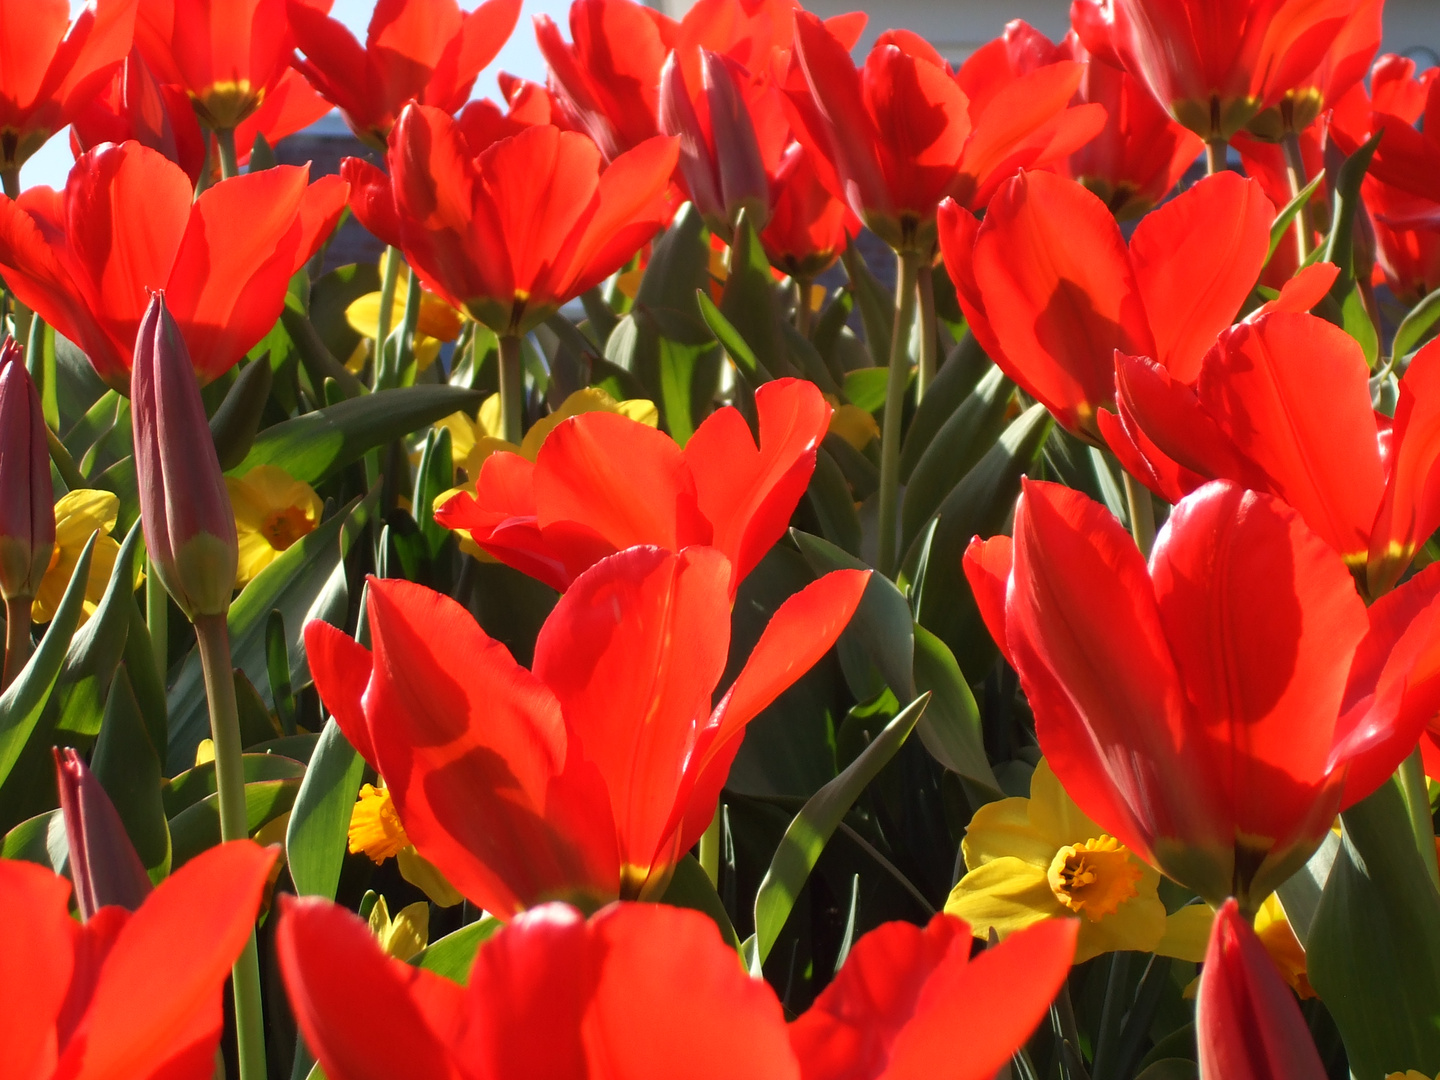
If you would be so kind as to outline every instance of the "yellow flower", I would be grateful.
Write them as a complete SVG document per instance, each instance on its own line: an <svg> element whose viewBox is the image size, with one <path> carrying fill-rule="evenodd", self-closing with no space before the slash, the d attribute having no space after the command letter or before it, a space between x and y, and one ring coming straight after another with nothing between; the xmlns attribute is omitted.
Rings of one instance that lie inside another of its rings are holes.
<svg viewBox="0 0 1440 1080"><path fill-rule="evenodd" d="M1108 951L1136 950L1192 960L1203 959L1204 941L1197 955L1188 935L1172 936L1172 918L1178 931L1192 917L1178 913L1169 919L1157 893L1160 874L1103 831L1075 805L1042 759L1033 775L1030 798L1007 798L982 807L970 822L962 848L968 872L952 890L944 910L967 920L977 936L986 937L991 928L1001 937L1045 919L1078 916L1081 923L1076 960L1077 964Z"/></svg>
<svg viewBox="0 0 1440 1080"><path fill-rule="evenodd" d="M82 623L94 612L103 596L121 546L110 534L117 522L120 501L113 493L101 490L77 489L62 496L55 506L56 530L55 548L32 605L31 620L41 624L51 619L62 598L82 551L93 533L100 532L92 555L81 619Z"/></svg>
<svg viewBox="0 0 1440 1080"><path fill-rule="evenodd" d="M1432 1080L1432 1078L1423 1073L1412 1069L1402 1073L1398 1072L1388 1073L1384 1080ZM1440 1080L1440 1075L1437 1075L1433 1080Z"/></svg>
<svg viewBox="0 0 1440 1080"><path fill-rule="evenodd" d="M295 542L312 531L318 524L324 506L312 488L275 466L261 465L252 469L240 478L226 477L226 483L236 521L239 555L236 586L241 589Z"/></svg>
<svg viewBox="0 0 1440 1080"><path fill-rule="evenodd" d="M442 299L422 287L419 317L415 333L414 353L418 370L424 371L438 356L442 343L452 341L458 337L464 321L462 314ZM375 339L379 332L382 293L377 291L359 297L346 308L346 319L351 328L368 339ZM393 300L390 327L397 327L402 323L409 290L410 269L402 263L399 268ZM357 348L346 363L353 372L362 368L367 353ZM384 277L386 256L382 256L379 273Z"/></svg>
<svg viewBox="0 0 1440 1080"><path fill-rule="evenodd" d="M842 404L826 395L834 409L828 425L828 433L837 435L856 449L862 451L874 440L880 438L880 428L873 415L858 406L848 403Z"/></svg>
<svg viewBox="0 0 1440 1080"><path fill-rule="evenodd" d="M1278 896L1271 894L1260 907L1254 922L1254 929L1280 975L1302 999L1316 997L1315 993L1308 980L1305 952L1288 922ZM1172 941L1184 941L1183 949L1202 957L1208 942L1214 911L1204 903L1189 906L1172 916ZM1185 992L1186 997L1193 997L1198 985L1198 979Z"/></svg>
<svg viewBox="0 0 1440 1080"><path fill-rule="evenodd" d="M417 902L404 907L391 919L385 899L382 895L377 900L369 915L369 928L382 949L387 954L407 963L428 945L429 906L425 901Z"/></svg>
<svg viewBox="0 0 1440 1080"><path fill-rule="evenodd" d="M443 907L452 907L464 899L435 866L418 853L405 831L388 790L382 783L378 786L367 784L362 786L353 809L348 832L348 846L351 853L364 853L378 865L388 858L396 857L402 878L424 891L433 902Z"/></svg>

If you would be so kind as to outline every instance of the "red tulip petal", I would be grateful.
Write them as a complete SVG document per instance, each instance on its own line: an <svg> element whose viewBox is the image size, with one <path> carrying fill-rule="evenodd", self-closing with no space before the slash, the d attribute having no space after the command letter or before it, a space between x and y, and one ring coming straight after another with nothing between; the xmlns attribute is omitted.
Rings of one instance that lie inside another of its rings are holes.
<svg viewBox="0 0 1440 1080"><path fill-rule="evenodd" d="M468 612L448 598L413 583L371 578L367 600L376 667L364 699L376 760L410 838L463 894L503 918L542 900L583 892L601 901L615 895L614 829L600 777L569 746L558 701L546 686L514 661L506 648L485 635Z"/></svg>
<svg viewBox="0 0 1440 1080"><path fill-rule="evenodd" d="M814 469L817 447L825 436L832 410L814 384L793 378L763 384L754 394L760 429L759 448L741 414L731 407L715 411L700 425L682 452L695 483L699 508L714 527L712 544L726 553L734 568L732 591L784 534L796 505L804 493Z"/></svg>
<svg viewBox="0 0 1440 1080"><path fill-rule="evenodd" d="M1440 525L1440 471L1435 467L1440 458L1440 343L1432 342L1416 353L1399 384L1399 398L1392 427L1390 458L1386 487L1370 537L1369 555L1371 592L1378 595L1398 580L1416 550Z"/></svg>
<svg viewBox="0 0 1440 1080"><path fill-rule="evenodd" d="M364 922L345 909L319 897L286 897L281 897L276 949L289 998L303 1037L331 1080L389 1080L401 1076L424 1080L457 1080L469 1074L458 1069L446 1044L441 1021L462 1009L465 992L458 984L384 955Z"/></svg>
<svg viewBox="0 0 1440 1080"><path fill-rule="evenodd" d="M125 924L111 946L98 975L88 1009L59 1070L78 1066L75 1080L133 1080L137 1077L194 1075L195 1062L212 1062L220 1032L222 988L251 931L276 853L248 841L234 841L209 850L189 861L159 886ZM157 957L170 955L178 938L190 943L182 961L158 964ZM187 1061L191 1069L168 1072L160 1065L177 1060Z"/></svg>
<svg viewBox="0 0 1440 1080"><path fill-rule="evenodd" d="M1006 373L1049 408L1063 425L1073 431L1093 431L1095 411L1114 400L1114 352L1150 354L1153 348L1144 309L1129 264L1123 237L1104 203L1080 185L1046 173L1024 173L1009 184L994 198L975 243L973 271L1002 354L994 358Z"/></svg>
<svg viewBox="0 0 1440 1080"><path fill-rule="evenodd" d="M1145 217L1133 233L1130 250L1136 280L1158 351L1152 355L1179 381L1192 384L1199 375L1201 361L1221 331L1230 326L1259 276L1269 253L1269 229L1276 213L1257 182L1226 171L1203 180Z"/></svg>
<svg viewBox="0 0 1440 1080"><path fill-rule="evenodd" d="M730 565L717 550L694 547L678 555L653 547L634 547L599 562L576 579L542 627L535 646L534 674L557 696L569 730L578 735L587 758L595 763L609 790L624 875L633 888L675 857L672 823L686 773L687 762L725 666L728 644Z"/></svg>
<svg viewBox="0 0 1440 1080"><path fill-rule="evenodd" d="M393 124L378 94L366 50L344 24L318 8L300 0L290 0L287 11L291 31L304 58L295 60L295 66L317 90L338 108L344 111L352 123L362 131L375 125Z"/></svg>
<svg viewBox="0 0 1440 1080"><path fill-rule="evenodd" d="M1010 369L1016 369L1004 356L1003 350L986 312L984 299L976 274L974 254L980 223L974 214L948 198L940 204L937 217L939 241L945 267L955 287L957 297L971 334L990 358ZM1030 387L1025 387L1032 396L1037 396Z"/></svg>
<svg viewBox="0 0 1440 1080"><path fill-rule="evenodd" d="M82 8L64 41L52 50L42 39L26 34L13 39L26 45L5 56L5 65L24 63L23 54L32 53L40 60L51 59L46 76L47 83L59 73L58 83L49 89L49 95L60 104L57 127L72 118L76 110L84 107L109 80L131 49L135 25L137 5L123 0L99 0L93 7ZM27 5L20 9L33 17L34 8Z"/></svg>
<svg viewBox="0 0 1440 1080"><path fill-rule="evenodd" d="M521 11L521 0L486 0L474 10L464 15L459 31L447 44L424 91L424 101L453 113L463 105L469 97L478 73L493 61L514 31Z"/></svg>
<svg viewBox="0 0 1440 1080"><path fill-rule="evenodd" d="M317 93L299 71L287 70L269 90L258 109L240 122L233 131L237 149L237 164L247 165L257 138L263 137L272 147L281 140L310 126L331 111L331 103Z"/></svg>
<svg viewBox="0 0 1440 1080"><path fill-rule="evenodd" d="M349 206L360 224L387 245L399 248L402 242L399 220L389 177L374 165L360 158L348 157L341 162L340 175L349 185Z"/></svg>
<svg viewBox="0 0 1440 1080"><path fill-rule="evenodd" d="M373 659L369 650L339 629L317 618L306 623L303 633L305 653L314 683L323 703L351 745L373 769L377 766L363 705L363 697L373 669Z"/></svg>
<svg viewBox="0 0 1440 1080"><path fill-rule="evenodd" d="M983 621L1008 663L1012 664L1006 632L1006 593L1013 563L1013 542L1009 536L999 535L987 540L974 537L963 555L962 566Z"/></svg>
<svg viewBox="0 0 1440 1080"><path fill-rule="evenodd" d="M347 204L350 185L342 178L334 174L321 177L307 187L299 207L301 230L300 241L297 247L294 270L298 271L329 241Z"/></svg>
<svg viewBox="0 0 1440 1080"><path fill-rule="evenodd" d="M1285 281L1277 298L1264 304L1247 318L1252 322L1274 311L1297 313L1308 312L1323 300L1339 275L1339 267L1329 262L1318 262L1304 268Z"/></svg>
<svg viewBox="0 0 1440 1080"><path fill-rule="evenodd" d="M56 1060L56 1023L70 987L78 926L68 915L70 883L46 868L33 863L0 859L0 894L5 895L9 916L0 923L0 1075L8 1077L50 1077Z"/></svg>
<svg viewBox="0 0 1440 1080"><path fill-rule="evenodd" d="M1221 907L1213 923L1196 1005L1196 1031L1202 1080L1322 1080L1327 1074L1291 990L1285 985L1265 948L1231 899Z"/></svg>
<svg viewBox="0 0 1440 1080"><path fill-rule="evenodd" d="M1122 468L1171 505L1206 480L1172 460L1160 450L1136 424L1123 399L1117 397L1117 413L1102 409L1097 413L1097 428L1102 438L1115 455Z"/></svg>

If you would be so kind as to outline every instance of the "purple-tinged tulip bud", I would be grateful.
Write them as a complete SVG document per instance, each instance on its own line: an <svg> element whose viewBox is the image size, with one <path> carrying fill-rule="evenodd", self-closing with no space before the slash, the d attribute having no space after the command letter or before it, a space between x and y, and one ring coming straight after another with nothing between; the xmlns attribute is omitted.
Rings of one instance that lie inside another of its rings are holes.
<svg viewBox="0 0 1440 1080"><path fill-rule="evenodd" d="M131 399L137 485L145 539L155 571L187 618L227 613L239 560L234 517L188 351L177 326L165 307L163 292L154 292L139 329L132 372Z"/></svg>
<svg viewBox="0 0 1440 1080"><path fill-rule="evenodd" d="M103 906L117 905L133 911L139 907L151 891L152 884L109 796L74 749L54 750L62 815L64 820L69 851L69 863L79 910L83 920L88 920Z"/></svg>
<svg viewBox="0 0 1440 1080"><path fill-rule="evenodd" d="M19 347L8 337L0 348L0 592L13 612L29 605L49 565L54 550L55 536L54 502L44 418L40 398L21 359Z"/></svg>
<svg viewBox="0 0 1440 1080"><path fill-rule="evenodd" d="M1296 1000L1233 898L1220 907L1213 924L1197 999L1196 1028L1201 1080L1324 1080L1326 1073Z"/></svg>

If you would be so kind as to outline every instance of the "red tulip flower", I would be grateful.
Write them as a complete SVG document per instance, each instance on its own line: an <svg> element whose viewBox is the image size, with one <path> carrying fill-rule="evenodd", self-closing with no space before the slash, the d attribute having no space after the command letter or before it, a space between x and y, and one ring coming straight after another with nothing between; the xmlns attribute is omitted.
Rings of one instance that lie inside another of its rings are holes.
<svg viewBox="0 0 1440 1080"><path fill-rule="evenodd" d="M1081 40L1091 54L1117 62L1148 87L1155 99L1185 126L1210 143L1224 143L1263 110L1312 85L1311 80L1355 9L1355 0L1072 0L1071 20Z"/></svg>
<svg viewBox="0 0 1440 1080"><path fill-rule="evenodd" d="M523 335L572 299L616 272L669 218L667 191L678 153L674 140L656 137L603 167L599 150L587 136L546 125L531 127L487 145L441 110L413 103L404 110L390 140L388 177L360 159L346 159L344 174L357 189L351 205L360 221L376 235L398 245L426 287L501 335Z"/></svg>
<svg viewBox="0 0 1440 1080"><path fill-rule="evenodd" d="M177 86L159 83L136 49L132 51L110 81L73 119L70 135L75 158L105 143L121 143L133 140L160 153L183 168L193 184L198 183L206 163L206 138L185 91Z"/></svg>
<svg viewBox="0 0 1440 1080"><path fill-rule="evenodd" d="M1201 1080L1324 1080L1327 1074L1306 1023L1292 992L1279 975L1270 956L1233 899L1220 907L1213 923L1196 1003L1196 1032Z"/></svg>
<svg viewBox="0 0 1440 1080"><path fill-rule="evenodd" d="M1369 370L1358 343L1341 329L1308 314L1277 312L1228 331L1205 359L1196 385L1182 386L1152 362L1124 356L1116 360L1122 424L1149 440L1159 463L1169 459L1186 471L1183 486L1192 488L1210 478L1227 478L1286 499L1358 574L1373 597L1383 594L1400 578L1418 549L1440 524L1440 363L1440 344L1432 343L1417 353L1399 384L1399 401L1393 421L1373 411L1368 384Z"/></svg>
<svg viewBox="0 0 1440 1080"><path fill-rule="evenodd" d="M729 406L711 414L682 449L667 435L637 421L611 413L586 413L564 421L547 437L533 463L518 454L499 452L487 457L478 477L476 495L456 494L436 512L436 521L449 528L466 530L479 548L562 592L597 559L640 543L677 551L693 545L714 546L725 554L733 571L729 594L783 535L814 470L817 449L826 434L832 410L813 383L788 378L763 385L755 394L760 428L759 446L739 411Z"/></svg>
<svg viewBox="0 0 1440 1080"><path fill-rule="evenodd" d="M1080 185L1042 171L1018 175L1001 189L982 222L953 202L940 207L940 246L972 333L1003 371L1052 412L1064 428L1098 442L1098 413L1114 401L1114 352L1154 356L1176 381L1192 382L1217 334L1230 326L1265 263L1274 211L1257 184L1230 173L1212 176L1142 219L1128 243L1103 201Z"/></svg>
<svg viewBox="0 0 1440 1080"><path fill-rule="evenodd" d="M384 956L361 919L325 900L285 898L276 942L281 968L301 1031L331 1080L438 1080L454 1078L581 1080L602 1075L637 1080L752 1078L759 1080L923 1080L936 1076L965 1080L991 1078L1034 1030L1068 972L1074 950L1075 924L1061 921L1039 925L970 960L970 930L961 920L941 914L926 928L889 922L859 939L837 978L806 1015L787 1027L779 1001L765 982L747 977L709 919L696 911L649 904L614 904L588 919L558 903L519 915L480 947L466 987ZM379 999L390 1013L383 1033L366 1020Z"/></svg>
<svg viewBox="0 0 1440 1080"><path fill-rule="evenodd" d="M383 151L389 133L404 105L412 100L454 114L467 102L478 73L492 61L513 31L520 13L521 0L486 0L474 11L466 14L454 0L383 0L374 9L363 48L343 24L303 0L289 0L289 22L304 59L294 63L322 96L337 107L356 136Z"/></svg>
<svg viewBox="0 0 1440 1080"><path fill-rule="evenodd" d="M367 606L373 653L324 623L311 622L306 631L307 652L320 694L351 742L385 779L407 835L463 895L501 918L554 898L592 908L617 897L652 897L663 893L677 860L706 830L747 723L827 652L859 603L869 573L842 570L825 576L781 604L736 681L712 709L712 699L726 665L730 622L730 563L715 549L692 547L679 554L637 546L602 560L575 580L540 630L531 672L521 667L456 602L415 584L371 578Z"/></svg>
<svg viewBox="0 0 1440 1080"><path fill-rule="evenodd" d="M771 182L772 201L768 220L759 237L771 265L799 281L812 280L835 263L862 225L846 202L833 194L834 185L821 182L821 170L829 167L800 142L791 142L782 156Z"/></svg>
<svg viewBox="0 0 1440 1080"><path fill-rule="evenodd" d="M30 188L14 201L0 197L0 273L18 298L83 350L102 380L126 393L138 329L152 290L164 288L170 312L179 325L203 384L229 369L272 328L281 311L290 278L311 257L332 230L344 205L346 186L337 176L308 184L306 167L281 166L219 182L195 198L186 172L158 152L135 142L102 145L77 160L63 194L46 187Z"/></svg>
<svg viewBox="0 0 1440 1080"><path fill-rule="evenodd" d="M1082 64L1061 61L1000 82L976 79L968 65L955 74L933 48L912 32L890 31L880 36L861 70L857 70L844 43L816 16L797 10L795 56L805 89L790 92L799 138L832 164L843 195L864 223L895 249L930 255L934 245L935 216L939 202L948 197L975 211L984 208L1004 181L1023 168L1042 168L1069 155L1096 135L1106 123L1100 106L1069 106L1084 73Z"/></svg>
<svg viewBox="0 0 1440 1080"><path fill-rule="evenodd" d="M93 96L106 85L131 48L136 14L136 0L91 0L71 23L71 5L65 0L0 0L0 23L5 44L4 61L0 65L0 174L7 174L7 192L11 191L9 177L55 133L65 127Z"/></svg>
<svg viewBox="0 0 1440 1080"><path fill-rule="evenodd" d="M1035 717L1039 744L1056 775L1083 811L1128 848L1216 906L1232 895L1250 913L1315 851L1339 811L1371 793L1412 752L1426 720L1440 707L1440 566L1426 571L1366 609L1341 558L1284 502L1225 482L1210 483L1179 503L1156 539L1149 566L1116 518L1083 494L1054 484L1028 482L1016 509L1014 539L974 540L964 564L987 625L1016 668Z"/></svg>
<svg viewBox="0 0 1440 1080"><path fill-rule="evenodd" d="M69 882L40 865L0 859L0 894L5 895L8 915L0 932L0 956L4 956L7 977L0 981L0 1073L7 1077L45 1080L84 1076L85 1080L210 1080L223 1026L222 993L232 965L250 935L275 854L248 841L235 841L204 852L174 872L133 913L120 906L101 907L84 924L75 922L68 913Z"/></svg>

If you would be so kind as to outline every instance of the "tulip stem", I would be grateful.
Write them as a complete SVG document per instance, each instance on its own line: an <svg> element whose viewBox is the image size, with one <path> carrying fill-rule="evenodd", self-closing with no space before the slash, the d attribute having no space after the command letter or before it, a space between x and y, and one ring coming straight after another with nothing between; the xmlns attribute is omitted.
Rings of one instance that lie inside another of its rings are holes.
<svg viewBox="0 0 1440 1080"><path fill-rule="evenodd" d="M3 190L4 195L12 200L17 199L21 191L18 167L0 170L0 190Z"/></svg>
<svg viewBox="0 0 1440 1080"><path fill-rule="evenodd" d="M1207 175L1214 175L1227 169L1227 142L1221 138L1206 143L1206 161Z"/></svg>
<svg viewBox="0 0 1440 1080"><path fill-rule="evenodd" d="M31 311L11 291L10 296L16 341L23 343L28 341L31 318ZM14 200L18 198L21 192L19 167L0 170L0 189L7 198ZM3 308L0 308L0 323L3 323ZM0 332L1 339L4 332Z"/></svg>
<svg viewBox="0 0 1440 1080"><path fill-rule="evenodd" d="M215 130L216 141L218 146L222 180L231 178L239 175L238 158L233 129L228 128Z"/></svg>
<svg viewBox="0 0 1440 1080"><path fill-rule="evenodd" d="M1141 553L1148 558L1154 540L1155 532L1154 513L1149 491L1127 472L1122 472L1130 524L1130 530Z"/></svg>
<svg viewBox="0 0 1440 1080"><path fill-rule="evenodd" d="M1401 765L1397 773L1400 789L1408 808L1416 842L1432 883L1440 891L1440 866L1437 862L1437 855L1434 828L1427 785L1420 751L1417 747Z"/></svg>
<svg viewBox="0 0 1440 1080"><path fill-rule="evenodd" d="M197 615L194 622L210 714L222 841L246 839L249 834L238 711L227 620L225 614ZM266 1074L263 1013L255 936L253 930L232 971L240 1080L264 1080Z"/></svg>
<svg viewBox="0 0 1440 1080"><path fill-rule="evenodd" d="M895 314L890 352L885 405L883 415L879 496L877 568L884 574L893 575L896 561L900 460L904 407L910 372L909 355L910 330L915 317L919 255L913 251L904 251L897 255L897 280L895 296Z"/></svg>
<svg viewBox="0 0 1440 1080"><path fill-rule="evenodd" d="M380 371L384 365L384 352L392 328L394 299L398 284L398 273L402 258L400 251L392 246L387 246L381 286L380 307L378 317L372 382L378 379Z"/></svg>
<svg viewBox="0 0 1440 1080"><path fill-rule="evenodd" d="M919 266L917 277L919 320L918 331L920 335L916 384L916 404L920 403L936 375L938 366L938 333L932 263L926 262Z"/></svg>
<svg viewBox="0 0 1440 1080"><path fill-rule="evenodd" d="M147 552L145 603L146 607L146 623L151 642L151 648L161 687L165 687L168 675L168 608L169 596L156 571L154 560Z"/></svg>
<svg viewBox="0 0 1440 1080"><path fill-rule="evenodd" d="M3 675L0 679L0 692L10 686L23 668L31 653L31 612L32 598L23 596L15 596L7 599L5 603L6 624Z"/></svg>
<svg viewBox="0 0 1440 1080"><path fill-rule="evenodd" d="M721 812L718 804L714 816L699 840L698 849L698 860L712 886L718 889L719 854L720 840Z"/></svg>
<svg viewBox="0 0 1440 1080"><path fill-rule="evenodd" d="M1307 183L1305 164L1298 134L1292 130L1286 132L1282 141L1287 177L1291 199L1298 197ZM1309 240L1310 226L1308 209L1303 205L1296 215L1293 224L1295 235L1298 264L1303 266L1309 255Z"/></svg>
<svg viewBox="0 0 1440 1080"><path fill-rule="evenodd" d="M505 334L498 337L499 379L499 388L502 418L502 436L505 441L518 445L522 438L523 392L523 377L520 336L513 334Z"/></svg>
<svg viewBox="0 0 1440 1080"><path fill-rule="evenodd" d="M810 295L813 282L809 279L796 277L794 281L796 291L795 326L801 335L808 339L810 335L811 319Z"/></svg>

